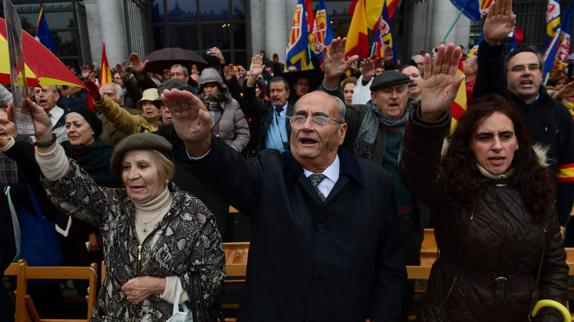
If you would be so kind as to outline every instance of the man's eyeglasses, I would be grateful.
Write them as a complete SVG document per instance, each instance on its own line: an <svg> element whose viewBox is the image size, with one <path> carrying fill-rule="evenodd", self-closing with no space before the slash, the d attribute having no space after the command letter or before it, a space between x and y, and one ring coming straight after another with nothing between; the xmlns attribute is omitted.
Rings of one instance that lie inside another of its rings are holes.
<svg viewBox="0 0 574 322"><path fill-rule="evenodd" d="M290 120L291 125L300 126L304 125L308 118L309 116L311 119L311 124L319 126L323 126L327 125L330 121L339 124L345 123L343 121L335 120L337 119L330 118L324 115L312 115L310 116L306 115L299 114L295 115L286 117Z"/></svg>
<svg viewBox="0 0 574 322"><path fill-rule="evenodd" d="M101 92L101 94L102 94L109 97L114 97L115 95L115 93L105 92Z"/></svg>

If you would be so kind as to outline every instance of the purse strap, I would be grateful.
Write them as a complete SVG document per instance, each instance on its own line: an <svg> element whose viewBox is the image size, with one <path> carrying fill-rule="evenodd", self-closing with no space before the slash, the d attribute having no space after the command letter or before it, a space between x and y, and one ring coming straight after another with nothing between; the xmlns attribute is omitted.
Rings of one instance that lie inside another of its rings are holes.
<svg viewBox="0 0 574 322"><path fill-rule="evenodd" d="M533 309L538 301L540 296L540 292L539 285L540 281L543 262L545 254L546 247L547 231L545 225L543 225L544 239L544 241L542 247L542 251L537 271L535 283L535 288L532 292L530 302L528 321L532 321L532 315Z"/></svg>
<svg viewBox="0 0 574 322"><path fill-rule="evenodd" d="M544 241L542 247L542 251L538 267L537 272L535 284L538 289L541 276L541 274L546 247L546 243L547 235L546 237L547 231L545 225L543 225L544 237Z"/></svg>
<svg viewBox="0 0 574 322"><path fill-rule="evenodd" d="M21 251L21 229L19 223L19 221L16 210L13 203L10 192L12 187L6 186L4 190L8 203L12 219L13 232L16 249L16 254L15 258L19 258Z"/></svg>

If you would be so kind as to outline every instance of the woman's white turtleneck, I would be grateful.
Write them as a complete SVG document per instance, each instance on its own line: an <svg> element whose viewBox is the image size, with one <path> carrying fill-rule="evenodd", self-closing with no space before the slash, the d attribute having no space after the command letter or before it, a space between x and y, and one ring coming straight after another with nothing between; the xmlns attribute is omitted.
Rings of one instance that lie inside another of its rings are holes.
<svg viewBox="0 0 574 322"><path fill-rule="evenodd" d="M167 186L162 193L152 200L143 204L134 203L136 209L135 218L136 235L139 243L142 244L146 237L153 231L155 227L163 218L168 212L171 207L173 198ZM145 228L146 232L143 232Z"/></svg>
<svg viewBox="0 0 574 322"><path fill-rule="evenodd" d="M142 244L146 237L154 230L156 226L165 216L169 211L171 207L173 199L172 195L167 186L162 193L152 200L143 204L134 203L136 209L135 220L136 233L139 244ZM166 282L164 292L159 296L163 299L171 303L175 301L176 296L177 284L181 284L180 278L176 276L169 276L165 278ZM186 291L183 292L180 298L180 304L189 299ZM147 232L143 232L145 227ZM147 225L142 224L147 222Z"/></svg>
<svg viewBox="0 0 574 322"><path fill-rule="evenodd" d="M513 169L510 169L505 172L506 173L498 174L493 174L487 170L477 163L477 167L482 175L486 177L487 178L495 180L499 180L508 178L513 172Z"/></svg>

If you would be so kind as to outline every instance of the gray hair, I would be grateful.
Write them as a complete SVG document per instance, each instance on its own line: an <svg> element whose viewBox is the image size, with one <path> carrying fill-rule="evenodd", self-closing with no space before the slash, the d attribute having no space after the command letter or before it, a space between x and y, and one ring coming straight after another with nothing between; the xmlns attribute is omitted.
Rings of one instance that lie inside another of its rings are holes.
<svg viewBox="0 0 574 322"><path fill-rule="evenodd" d="M337 105L338 111L338 115L339 113L337 120L340 122L344 123L345 121L346 108L345 104L339 97L333 96L335 98Z"/></svg>
<svg viewBox="0 0 574 322"><path fill-rule="evenodd" d="M102 93L103 88L106 87L113 87L115 91L115 98L122 104L123 104L124 96L125 95L124 92L123 88L119 84L112 82L104 84L100 88L100 93Z"/></svg>
<svg viewBox="0 0 574 322"><path fill-rule="evenodd" d="M176 68L182 68L184 76L187 77L189 77L189 72L187 68L187 67L184 66L180 64L175 64L170 67L170 72L171 70L171 69Z"/></svg>

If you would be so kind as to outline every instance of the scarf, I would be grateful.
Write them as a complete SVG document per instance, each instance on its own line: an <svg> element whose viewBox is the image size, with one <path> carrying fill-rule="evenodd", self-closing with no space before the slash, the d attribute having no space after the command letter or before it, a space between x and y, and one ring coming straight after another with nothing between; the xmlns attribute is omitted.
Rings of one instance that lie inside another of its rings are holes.
<svg viewBox="0 0 574 322"><path fill-rule="evenodd" d="M95 180L98 185L106 187L121 187L123 186L119 178L111 174L110 161L113 149L113 146L104 143L96 139L91 145L71 145L69 141L62 142L62 145L68 157L75 160L80 166L83 169Z"/></svg>
<svg viewBox="0 0 574 322"><path fill-rule="evenodd" d="M365 158L369 158L373 151L376 138L380 126L387 127L401 127L405 126L409 119L409 114L407 110L402 117L397 119L391 119L387 117L370 101L368 101L365 107L367 109L356 137L353 148L354 153L359 156Z"/></svg>

